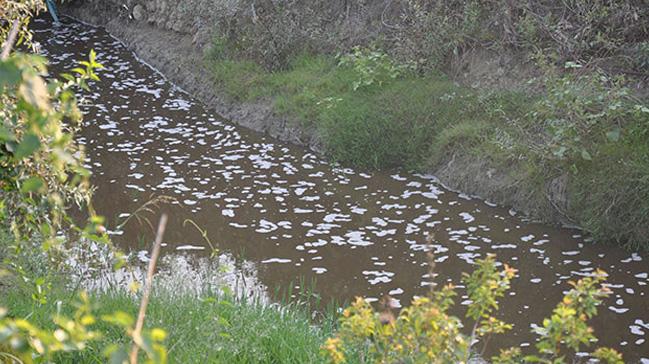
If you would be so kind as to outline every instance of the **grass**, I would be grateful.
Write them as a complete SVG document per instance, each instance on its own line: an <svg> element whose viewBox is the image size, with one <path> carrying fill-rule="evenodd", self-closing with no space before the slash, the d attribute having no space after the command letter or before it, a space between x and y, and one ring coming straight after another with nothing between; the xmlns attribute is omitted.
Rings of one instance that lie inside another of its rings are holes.
<svg viewBox="0 0 649 364"><path fill-rule="evenodd" d="M353 90L352 83L356 73L351 69L337 66L337 62L331 57L304 54L294 60L287 71L269 73L250 62L215 58L209 63L216 84L224 89L229 96L238 101L253 101L263 98L271 98L278 113L297 119L304 126L315 126L324 138L331 158L336 161L362 167L377 168L404 165L415 167L421 166L425 159L425 153L418 152L429 148L430 136L450 125L460 123L471 110L466 111L467 98L475 97L442 76L418 77L409 77L388 83L384 87Z"/></svg>
<svg viewBox="0 0 649 364"><path fill-rule="evenodd" d="M156 289L154 285L145 320L145 329L158 328L165 330L167 337L164 342L170 363L312 363L325 362L319 351L326 338L332 336L336 325L336 315L330 306L314 317L313 312L317 302L299 303L289 300L290 292L277 292L279 303L270 304L251 299L238 299L228 294L216 294L207 288L199 294L181 290L172 292L166 289ZM37 245L32 252L22 251L18 253L12 252L13 237L0 227L0 308L8 308L8 317L25 319L40 329L51 332L57 327L52 320L59 314L69 318L74 317L79 302L79 292L72 289L78 285L67 276L59 274ZM100 339L89 342L85 350L58 354L52 362L61 363L106 363L104 350L113 344L130 346L131 341L122 328L98 319L89 329L101 333ZM123 289L114 289L103 292L89 292L93 316L99 318L119 312L124 312L133 318L137 317L140 299ZM47 277L44 289L46 299L45 303L38 303L33 295L37 290L30 282L37 277ZM9 264L19 265L29 279L25 281L21 280ZM301 302L306 302L310 292L300 292L300 297L305 297ZM0 354L8 349L0 347Z"/></svg>
<svg viewBox="0 0 649 364"><path fill-rule="evenodd" d="M250 301L236 301L230 297L180 295L169 292L158 292L153 295L147 310L146 325L164 329L168 335L165 343L171 363L203 363L207 362L238 363L313 363L322 361L318 350L332 329L328 324L315 326L306 311L294 305L276 307ZM62 314L71 318L74 308L74 294L59 288L52 292L46 305L33 305L30 296L17 288L3 292L0 306L8 307L10 316L28 318L34 324L45 329L55 329L51 319L57 314L57 302L62 301ZM126 343L130 341L119 328L100 322L92 328L102 333L102 339L94 342L84 351L61 354L55 359L56 363L105 363L103 351L106 346L115 343ZM131 296L121 290L91 295L97 317L122 311L136 318L139 303Z"/></svg>
<svg viewBox="0 0 649 364"><path fill-rule="evenodd" d="M236 101L270 100L277 112L308 128L315 128L322 138L328 155L332 160L357 167L378 169L401 166L414 170L431 170L457 156L486 160L491 168L504 175L517 176L513 184L534 202L526 204L550 211L545 189L557 177L566 176L570 204L564 208L571 219L593 234L596 240L612 242L635 249L649 249L649 181L646 173L649 166L649 113L626 112L623 116L608 106L616 105L615 94L597 85L572 79L561 79L546 83L543 90L532 95L508 90L475 90L457 84L443 75L434 73L420 74L408 73L388 82L354 90L352 84L358 76L352 67L340 67L335 57L307 53L296 57L285 70L269 72L252 62L228 56L227 46L217 39L215 50L206 59L217 87ZM606 139L605 134L621 124L623 140L612 142ZM555 152L564 147L568 152L558 158ZM635 105L627 104L628 111Z"/></svg>

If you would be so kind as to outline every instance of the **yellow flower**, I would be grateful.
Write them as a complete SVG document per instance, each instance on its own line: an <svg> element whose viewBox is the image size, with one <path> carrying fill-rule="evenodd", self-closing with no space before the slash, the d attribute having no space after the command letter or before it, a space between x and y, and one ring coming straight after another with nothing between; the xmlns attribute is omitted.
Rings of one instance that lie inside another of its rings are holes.
<svg viewBox="0 0 649 364"><path fill-rule="evenodd" d="M341 341L340 338L328 338L323 346L323 350L327 352L332 363L336 364L343 363L345 360L344 354L340 350Z"/></svg>
<svg viewBox="0 0 649 364"><path fill-rule="evenodd" d="M505 276L510 279L514 277L517 272L517 270L516 269L509 266L508 264L504 264L504 268Z"/></svg>

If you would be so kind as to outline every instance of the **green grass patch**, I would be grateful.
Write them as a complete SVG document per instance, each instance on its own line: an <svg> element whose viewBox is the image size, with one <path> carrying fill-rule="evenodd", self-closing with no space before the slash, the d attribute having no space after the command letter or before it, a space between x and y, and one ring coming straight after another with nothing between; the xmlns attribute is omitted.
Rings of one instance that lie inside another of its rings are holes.
<svg viewBox="0 0 649 364"><path fill-rule="evenodd" d="M624 245L633 250L649 248L649 143L630 140L623 143L604 143L597 148L597 163L583 161L578 164L575 172L579 178L573 178L570 187L575 197L574 213L585 228L601 240Z"/></svg>
<svg viewBox="0 0 649 364"><path fill-rule="evenodd" d="M333 329L327 325L315 325L306 310L294 305L286 305L282 307L264 305L260 303L210 295L199 296L158 292L153 295L147 310L146 327L164 328L168 335L165 343L171 363L314 363L323 361L319 354L320 346ZM5 291L0 302L0 306L8 308L12 317L29 318L30 322L44 329L55 329L51 319L59 312L69 317L73 314L75 294L63 289L52 291L47 305L33 305L30 297L20 290ZM102 339L95 341L85 351L62 354L55 359L56 363L105 363L103 351L107 345L117 343L128 344L129 340L121 329L99 321L92 329L102 333ZM121 291L91 295L97 318L121 310L136 318L140 302L130 295Z"/></svg>
<svg viewBox="0 0 649 364"><path fill-rule="evenodd" d="M215 83L215 87L225 90L229 96L238 101L251 101L261 96L265 95L264 88L267 76L259 66L253 62L247 61L235 61L225 59L210 63L210 70Z"/></svg>
<svg viewBox="0 0 649 364"><path fill-rule="evenodd" d="M247 61L235 61L219 56L209 57L207 61L217 85L235 100L252 101L262 98L271 98L278 113L290 116L306 126L315 126L324 138L328 153L333 160L362 167L380 168L404 165L415 168L422 167L433 136L448 126L462 123L474 110L467 110L466 105L475 96L441 76L419 77L413 74L378 85L354 90L353 85L357 72L349 67L340 67L333 57L304 54L292 61L290 69L270 73Z"/></svg>

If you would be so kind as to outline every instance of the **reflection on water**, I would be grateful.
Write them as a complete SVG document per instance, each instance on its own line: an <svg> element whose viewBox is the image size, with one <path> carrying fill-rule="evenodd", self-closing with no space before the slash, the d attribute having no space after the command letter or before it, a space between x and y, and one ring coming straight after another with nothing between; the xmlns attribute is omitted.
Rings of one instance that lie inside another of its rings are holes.
<svg viewBox="0 0 649 364"><path fill-rule="evenodd" d="M219 118L138 60L117 41L101 30L74 23L52 31L42 21L37 36L56 71L69 67L94 47L99 61L108 67L100 72L101 79L86 96L86 126L80 139L87 149L97 191L96 206L114 226L154 195L170 195L177 200L164 208L171 216L163 254L182 252L184 257L208 256L210 249L198 230L182 223L188 218L207 231L210 240L221 250L243 257L255 267L257 284L268 287L287 286L301 279L317 279L317 290L322 297L346 300L361 294L373 301L388 293L404 306L415 295L425 293L433 278L428 275L427 250L434 250L438 282L460 283L461 271L471 271L474 260L494 252L500 260L520 269L510 295L503 300L503 319L515 324L511 335L499 338L497 346L532 346L535 340L529 329L547 315L569 287L567 282L587 275L600 267L608 272L613 295L607 300L593 326L601 337L600 345L610 345L622 351L629 360L649 362L649 306L646 298L649 268L645 257L603 245L590 245L578 230L554 228L527 221L493 204L445 189L433 177L399 171L368 173L332 166L314 154L243 129ZM114 240L129 250L140 251L151 236L146 225L129 224L124 231L114 232ZM190 266L172 259L166 264L181 271ZM426 245L426 235L434 234L433 245ZM466 304L466 295L458 300Z"/></svg>
<svg viewBox="0 0 649 364"><path fill-rule="evenodd" d="M178 252L170 252L159 258L154 283L155 289L173 295L187 295L198 297L208 294L213 295L224 293L230 294L238 298L243 298L261 302L269 302L267 287L258 281L255 263L235 258L230 254L226 253L208 257L184 253L181 246ZM81 288L91 291L118 291L135 287L145 281L150 260L147 250L132 252L130 264L118 269L114 268L114 256L109 246L86 241L82 241L69 252L66 266L70 268L68 272L74 282L79 282Z"/></svg>

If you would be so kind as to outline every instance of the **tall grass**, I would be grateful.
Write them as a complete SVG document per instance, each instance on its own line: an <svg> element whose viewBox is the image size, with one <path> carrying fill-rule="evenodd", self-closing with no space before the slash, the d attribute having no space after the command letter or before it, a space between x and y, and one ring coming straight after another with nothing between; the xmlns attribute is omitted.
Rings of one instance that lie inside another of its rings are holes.
<svg viewBox="0 0 649 364"><path fill-rule="evenodd" d="M164 329L169 334L165 342L171 363L314 363L323 361L318 352L325 338L332 334L332 326L325 324L315 325L311 320L308 312L295 305L265 305L260 302L251 300L236 300L232 297L211 295L207 292L199 296L154 290L147 311L146 325ZM0 305L10 308L10 315L17 317L29 317L31 322L47 329L53 329L52 319L60 307L62 315L70 315L74 310L74 295L68 291L61 289L52 293L46 305L31 305L31 299L19 290L3 291ZM131 341L119 328L100 322L94 329L103 333L103 338L84 351L63 354L56 358L56 363L102 363L106 360L100 349L111 343L127 343ZM138 309L138 301L130 294L124 291L111 291L92 295L97 316L111 314L117 311L122 311L136 317Z"/></svg>
<svg viewBox="0 0 649 364"><path fill-rule="evenodd" d="M355 77L353 69L337 66L336 60L331 57L304 54L294 60L288 70L270 73L247 61L235 61L228 59L210 58L209 64L217 87L221 88L232 98L239 101L252 101L263 98L272 98L277 113L291 116L305 126L315 126L323 137L330 157L336 161L362 167L377 168L405 165L419 168L425 160L431 137L445 128L459 123L475 111L466 107L473 95L440 75L421 77L410 76L387 83L382 87L353 90L352 81Z"/></svg>

